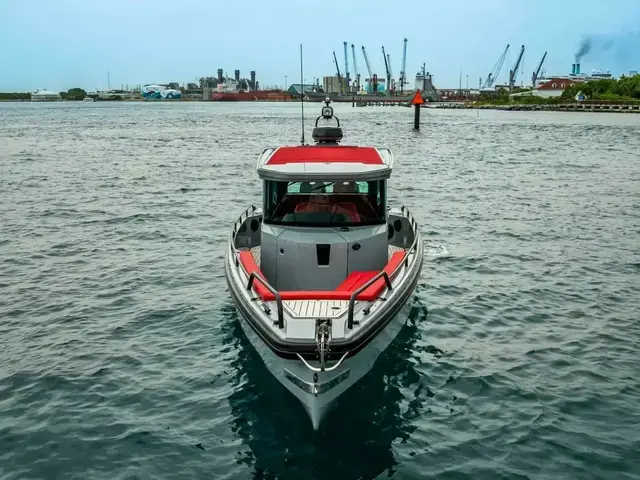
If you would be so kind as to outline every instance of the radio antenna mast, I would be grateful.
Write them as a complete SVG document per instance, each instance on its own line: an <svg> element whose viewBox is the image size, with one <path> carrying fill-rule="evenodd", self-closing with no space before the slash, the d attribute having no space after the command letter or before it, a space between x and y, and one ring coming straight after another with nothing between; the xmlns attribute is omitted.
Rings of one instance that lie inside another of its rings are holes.
<svg viewBox="0 0 640 480"><path fill-rule="evenodd" d="M301 143L304 147L305 143L304 117L304 97L305 95L304 90L303 67L303 51L302 44L300 44L300 72L301 90L302 94L301 95L301 118L302 134Z"/></svg>

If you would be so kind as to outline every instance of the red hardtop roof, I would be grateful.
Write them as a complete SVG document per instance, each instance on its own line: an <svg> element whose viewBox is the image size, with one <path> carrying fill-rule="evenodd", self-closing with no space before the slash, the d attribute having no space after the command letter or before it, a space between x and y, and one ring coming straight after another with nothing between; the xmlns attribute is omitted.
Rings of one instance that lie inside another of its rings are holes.
<svg viewBox="0 0 640 480"><path fill-rule="evenodd" d="M296 146L292 147L281 147L277 149L267 161L265 165L281 165L295 163L359 163L373 165L382 165L383 161L377 150L373 147L343 146Z"/></svg>

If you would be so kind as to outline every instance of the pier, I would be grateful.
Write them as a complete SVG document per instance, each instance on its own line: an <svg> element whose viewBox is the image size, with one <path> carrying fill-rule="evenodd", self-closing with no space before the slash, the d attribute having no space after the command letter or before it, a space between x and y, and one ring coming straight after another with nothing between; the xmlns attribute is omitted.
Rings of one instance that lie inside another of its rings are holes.
<svg viewBox="0 0 640 480"><path fill-rule="evenodd" d="M354 98L352 102L352 106L359 107L386 106L402 106L406 107L410 106L410 100L405 98L383 97L376 97L366 98L361 97L357 98Z"/></svg>
<svg viewBox="0 0 640 480"><path fill-rule="evenodd" d="M640 103L590 103L585 102L581 103L551 104L512 104L498 105L484 104L462 103L442 103L429 105L429 108L462 109L494 110L509 111L553 111L576 112L638 113L640 113Z"/></svg>

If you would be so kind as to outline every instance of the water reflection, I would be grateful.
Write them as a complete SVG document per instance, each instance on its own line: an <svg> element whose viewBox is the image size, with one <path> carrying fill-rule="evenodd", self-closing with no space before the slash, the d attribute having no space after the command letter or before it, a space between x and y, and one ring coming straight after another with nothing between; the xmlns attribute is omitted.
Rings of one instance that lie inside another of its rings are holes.
<svg viewBox="0 0 640 480"><path fill-rule="evenodd" d="M237 311L225 316L230 319L225 328L225 341L238 343L238 357L232 362L234 391L229 400L233 417L233 431L240 437L247 448L239 450L237 461L253 469L254 478L286 478L325 479L374 478L384 472L391 474L396 464L391 446L394 441L405 441L416 428L400 413L400 401L404 396L393 379L415 369L409 357L419 336L417 323L426 320L427 310L415 296L408 321L395 340L379 358L372 371L340 398L336 407L327 417L320 431L314 432L306 413L300 404L269 372L245 336L237 321Z"/></svg>

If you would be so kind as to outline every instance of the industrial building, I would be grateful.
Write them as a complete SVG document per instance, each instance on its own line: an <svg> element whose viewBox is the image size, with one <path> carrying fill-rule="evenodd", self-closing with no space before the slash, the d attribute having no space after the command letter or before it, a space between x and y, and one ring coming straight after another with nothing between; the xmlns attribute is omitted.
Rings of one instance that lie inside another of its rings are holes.
<svg viewBox="0 0 640 480"><path fill-rule="evenodd" d="M510 97L514 98L526 96L535 96L545 98L559 97L567 89L576 84L592 81L614 78L610 71L606 71L594 70L589 74L582 72L579 59L576 59L575 63L572 64L570 73L565 75L556 75L548 77L539 74L542 61L532 78L533 82L533 88L527 91L511 94Z"/></svg>
<svg viewBox="0 0 640 480"><path fill-rule="evenodd" d="M322 82L324 92L331 94L337 94L345 92L344 78L340 76L335 75L333 76L324 76Z"/></svg>
<svg viewBox="0 0 640 480"><path fill-rule="evenodd" d="M141 92L142 98L146 100L177 100L181 98L182 94L181 90L179 90L179 86L176 88L172 88L172 85L179 85L174 83L170 83L168 87L163 85L146 85L142 87Z"/></svg>
<svg viewBox="0 0 640 480"><path fill-rule="evenodd" d="M326 90L321 89L318 85L312 84L291 84L286 91L293 96L300 96L304 94L322 92L326 92Z"/></svg>
<svg viewBox="0 0 640 480"><path fill-rule="evenodd" d="M31 101L57 101L61 100L61 95L58 93L46 90L39 90L31 94Z"/></svg>

